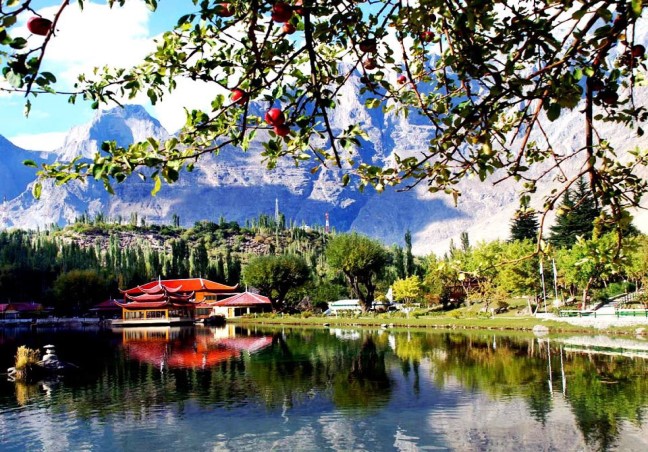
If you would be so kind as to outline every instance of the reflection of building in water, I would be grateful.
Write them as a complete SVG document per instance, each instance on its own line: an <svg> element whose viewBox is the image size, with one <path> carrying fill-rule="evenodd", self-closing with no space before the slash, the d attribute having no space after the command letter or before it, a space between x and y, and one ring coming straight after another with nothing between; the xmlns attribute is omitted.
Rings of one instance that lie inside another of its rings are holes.
<svg viewBox="0 0 648 452"><path fill-rule="evenodd" d="M191 323L197 318L203 318L209 316L211 307L209 303L216 302L219 295L229 295L235 290L237 286L229 286L201 278L191 278L187 279L159 280L150 282L146 284L122 291L124 295L124 302L116 304L122 308L122 320L113 321L113 325L125 326L129 325L174 324Z"/></svg>
<svg viewBox="0 0 648 452"><path fill-rule="evenodd" d="M346 340L358 340L361 336L359 331L355 330L335 328L331 328L330 333L341 339Z"/></svg>
<svg viewBox="0 0 648 452"><path fill-rule="evenodd" d="M235 328L223 328L222 331L226 331L231 334L223 337L213 334L209 328L153 327L144 328L130 328L122 330L123 345L129 358L160 368L197 368L204 369L239 356L242 351L254 353L272 344L272 336L236 336Z"/></svg>

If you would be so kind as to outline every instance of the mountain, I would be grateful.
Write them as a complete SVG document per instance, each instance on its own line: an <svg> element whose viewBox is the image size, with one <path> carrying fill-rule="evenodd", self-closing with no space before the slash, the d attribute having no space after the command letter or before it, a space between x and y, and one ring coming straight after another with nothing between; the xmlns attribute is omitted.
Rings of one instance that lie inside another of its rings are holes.
<svg viewBox="0 0 648 452"><path fill-rule="evenodd" d="M23 165L22 162L26 160L32 160L39 164L53 162L54 156L41 152L25 150L14 145L4 137L0 135L0 202L6 201L14 198L26 190L28 186L34 179L34 169Z"/></svg>
<svg viewBox="0 0 648 452"><path fill-rule="evenodd" d="M42 228L52 223L65 224L85 212L92 215L100 212L110 217L129 218L133 212L148 222L170 222L172 215L177 214L184 226L200 220L217 221L221 217L242 222L261 213L273 215L277 199L282 213L299 224L323 225L328 211L332 228L342 231L355 230L380 239L386 244L403 244L405 231L413 232L414 253L444 252L451 238L457 243L460 232L467 231L472 242L508 237L510 220L517 206L516 186L510 181L495 185L468 179L461 184L462 195L456 208L448 196L427 194L424 184L410 191L400 192L390 188L379 194L370 188L361 193L354 187L341 187L342 170L326 169L311 175L309 165L297 167L289 160L280 161L273 171L266 170L261 154L262 146L257 140L247 153L228 147L218 155L201 158L192 173L183 173L177 184L165 185L155 198L150 195L152 184L133 177L115 187L115 196L108 195L100 184L93 182L57 186L51 181L45 181L40 201L32 197L30 184L35 178L33 169L23 167L20 162L27 158L46 158L20 149L1 138L0 143L0 191L7 199L0 207L0 227ZM378 109L366 109L356 79L344 87L346 102L333 112L330 119L334 129L340 130L351 123L362 123L369 137L357 151L366 161L388 166L395 152L403 156L421 151L433 133L425 121L413 114L406 118L386 115ZM90 157L104 140L114 140L123 145L152 136L163 139L170 135L142 106L131 106L99 112L90 124L78 126L70 131L63 146L50 154L61 161L68 161L76 156ZM581 146L582 117L577 111L552 124L551 136L566 147ZM626 148L636 144L625 131L618 137ZM637 93L637 104L645 105L648 89ZM552 184L540 188L540 194L551 189ZM648 223L642 220L638 226L643 230ZM260 112L262 105L254 105Z"/></svg>

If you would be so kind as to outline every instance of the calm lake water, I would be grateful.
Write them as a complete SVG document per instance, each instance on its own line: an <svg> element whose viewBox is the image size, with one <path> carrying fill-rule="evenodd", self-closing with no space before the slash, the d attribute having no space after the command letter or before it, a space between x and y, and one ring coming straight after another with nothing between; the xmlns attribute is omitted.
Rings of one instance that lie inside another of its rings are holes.
<svg viewBox="0 0 648 452"><path fill-rule="evenodd" d="M648 359L579 351L568 343L529 336L512 337L489 334L321 329L246 329L229 326L224 328L160 328L109 330L0 329L0 369L10 368L18 345L42 348L45 344L55 344L60 359L78 365L80 370L55 380L23 384L0 379L0 451L154 450L369 450L648 450Z"/></svg>

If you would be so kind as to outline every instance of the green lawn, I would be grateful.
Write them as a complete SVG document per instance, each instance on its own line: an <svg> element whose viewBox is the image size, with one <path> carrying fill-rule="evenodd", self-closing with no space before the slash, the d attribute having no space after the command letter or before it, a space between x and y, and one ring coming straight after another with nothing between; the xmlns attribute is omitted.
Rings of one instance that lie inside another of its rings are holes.
<svg viewBox="0 0 648 452"><path fill-rule="evenodd" d="M548 327L552 333L569 332L594 333L601 333L600 329L571 325L567 323L554 321L545 321L531 317L507 316L503 315L492 318L455 318L444 316L423 316L416 318L377 316L339 317L326 317L318 316L302 317L298 315L255 317L232 319L227 322L247 324L323 326L384 326L398 328L406 327L411 328L466 329L476 330L531 331L535 325L543 325ZM612 328L605 332L616 334L629 334L634 332L634 328Z"/></svg>

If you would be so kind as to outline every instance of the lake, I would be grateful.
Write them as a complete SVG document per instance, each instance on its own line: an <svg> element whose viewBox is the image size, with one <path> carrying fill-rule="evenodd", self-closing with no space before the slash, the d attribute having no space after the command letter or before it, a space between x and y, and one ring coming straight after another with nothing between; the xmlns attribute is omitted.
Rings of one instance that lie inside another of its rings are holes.
<svg viewBox="0 0 648 452"><path fill-rule="evenodd" d="M111 329L0 329L0 369L11 367L19 344L40 348L53 343L60 359L80 368L57 378L26 384L0 379L0 451L46 450L56 451L97 450L252 450L498 450L648 450L648 359L639 351L622 354L618 347L582 346L589 338L538 338L533 336L425 331L282 328L250 329L230 326L221 327Z"/></svg>

